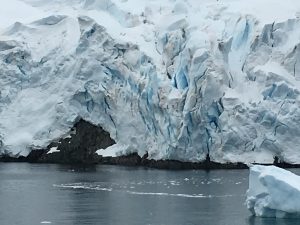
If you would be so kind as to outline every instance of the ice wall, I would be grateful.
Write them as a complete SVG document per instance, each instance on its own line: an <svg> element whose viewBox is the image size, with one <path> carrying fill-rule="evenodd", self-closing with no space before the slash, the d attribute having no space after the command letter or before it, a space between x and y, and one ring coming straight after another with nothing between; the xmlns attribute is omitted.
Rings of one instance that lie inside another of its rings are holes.
<svg viewBox="0 0 300 225"><path fill-rule="evenodd" d="M30 23L17 22L0 30L0 152L15 155L26 155L33 148L41 148L65 134L80 117L102 127L117 141L112 153L117 155L138 152L142 157L147 151L150 158L159 159L175 159L185 161L202 161L208 153L212 160L220 162L252 162L271 163L276 155L281 160L291 163L300 163L300 132L299 91L300 87L298 66L300 35L300 21L297 17L298 2L291 8L288 3L271 11L267 7L253 12L245 4L259 7L268 2L226 1L213 3L203 0L201 5L196 1L87 1L58 1L26 0L25 3L49 15Z"/></svg>

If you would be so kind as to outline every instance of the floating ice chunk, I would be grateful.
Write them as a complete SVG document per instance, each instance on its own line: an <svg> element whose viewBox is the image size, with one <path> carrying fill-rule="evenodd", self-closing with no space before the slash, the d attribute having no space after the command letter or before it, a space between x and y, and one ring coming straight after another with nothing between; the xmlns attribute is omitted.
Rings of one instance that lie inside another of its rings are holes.
<svg viewBox="0 0 300 225"><path fill-rule="evenodd" d="M289 171L273 166L259 166L257 165L250 168L249 184L249 188L247 194L246 205L253 215L263 217L275 217L279 218L292 217L300 217L300 177L296 175Z"/></svg>

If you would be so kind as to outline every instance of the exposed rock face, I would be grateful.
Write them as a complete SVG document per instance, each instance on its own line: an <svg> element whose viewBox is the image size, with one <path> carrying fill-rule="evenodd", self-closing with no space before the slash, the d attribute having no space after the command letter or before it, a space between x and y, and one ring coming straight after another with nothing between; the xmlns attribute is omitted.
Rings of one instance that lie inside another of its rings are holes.
<svg viewBox="0 0 300 225"><path fill-rule="evenodd" d="M36 161L37 162L62 163L94 163L98 162L98 156L95 152L100 148L104 149L116 143L110 136L109 133L105 131L100 127L91 124L81 119L75 125L72 129L68 137L59 140L59 141L51 143L47 148L46 152L39 157ZM51 152L51 149L55 149L55 151ZM32 152L38 152L38 150Z"/></svg>
<svg viewBox="0 0 300 225"><path fill-rule="evenodd" d="M124 156L110 157L106 157L100 158L99 162L102 164L116 165L131 166L140 166L161 169L181 170L192 169L203 169L207 170L216 169L245 169L249 167L242 163L225 163L225 164L213 162L207 160L200 162L196 163L188 162L184 162L176 160L158 160L148 159L146 155L142 157L135 153Z"/></svg>

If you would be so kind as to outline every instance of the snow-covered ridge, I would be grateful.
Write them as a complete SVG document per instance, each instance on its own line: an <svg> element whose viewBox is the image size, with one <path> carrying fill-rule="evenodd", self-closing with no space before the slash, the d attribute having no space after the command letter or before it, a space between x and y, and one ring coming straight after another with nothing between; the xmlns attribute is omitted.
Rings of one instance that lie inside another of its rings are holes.
<svg viewBox="0 0 300 225"><path fill-rule="evenodd" d="M202 161L208 152L212 160L220 162L273 162L274 156L289 163L300 163L299 141L300 129L299 92L300 66L299 62L300 21L297 17L300 11L300 4L297 0L281 1L277 0L255 1L222 0L214 2L206 0L175 1L137 0L120 1L106 0L79 0L65 1L27 0L20 1L14 0L5 4L12 11L11 4L25 3L24 9L34 13L30 22L27 16L13 16L15 23L0 24L0 152L26 155L31 148L41 148L68 132L79 117L103 127L117 143L111 150L114 155L136 152L143 156L147 151L150 158L159 159L176 159L186 161Z"/></svg>

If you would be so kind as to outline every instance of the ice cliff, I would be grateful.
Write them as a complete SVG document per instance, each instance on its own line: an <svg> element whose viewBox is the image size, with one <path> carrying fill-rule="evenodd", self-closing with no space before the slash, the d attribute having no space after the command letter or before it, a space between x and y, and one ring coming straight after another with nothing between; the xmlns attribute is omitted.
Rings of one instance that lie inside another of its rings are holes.
<svg viewBox="0 0 300 225"><path fill-rule="evenodd" d="M254 216L283 218L288 217L300 217L300 177L286 170L273 166L254 166L250 168L249 185L249 189L247 193L248 197L246 203L248 208Z"/></svg>
<svg viewBox="0 0 300 225"><path fill-rule="evenodd" d="M300 96L300 2L296 0L264 0L221 0L217 1L199 0L54 0L12 0L1 4L0 14L0 152L12 155L27 155L31 149L42 148L67 134L72 126L81 118L101 127L116 141L116 145L97 152L106 155L120 155L136 152L141 156L147 153L151 159L175 159L185 161L201 161L209 154L211 160L219 162L252 162L271 163L275 156L288 163L300 163Z"/></svg>

